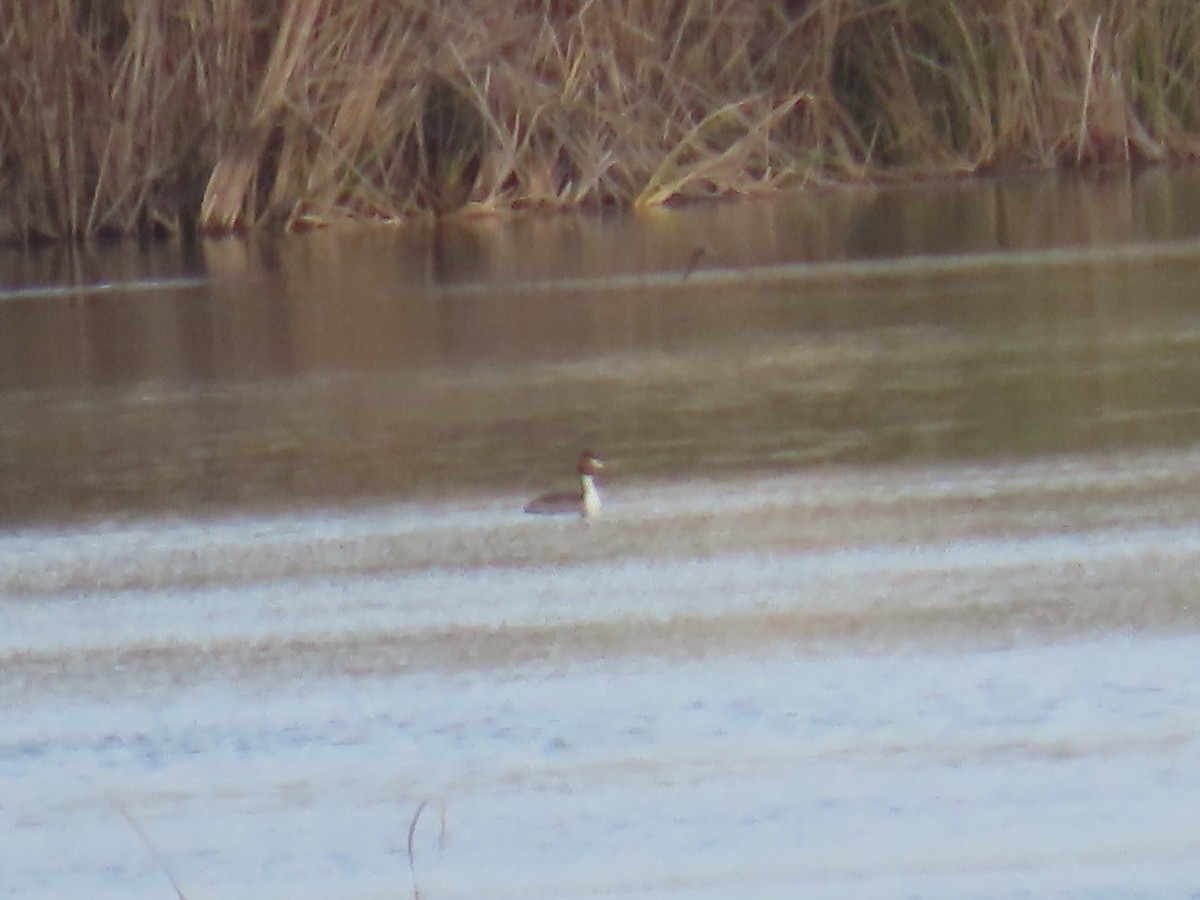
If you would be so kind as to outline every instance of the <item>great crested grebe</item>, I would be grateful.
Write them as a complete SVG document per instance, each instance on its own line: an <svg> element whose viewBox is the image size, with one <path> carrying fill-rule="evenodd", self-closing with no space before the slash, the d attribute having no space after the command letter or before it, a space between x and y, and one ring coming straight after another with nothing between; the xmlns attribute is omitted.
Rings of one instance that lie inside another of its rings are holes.
<svg viewBox="0 0 1200 900"><path fill-rule="evenodd" d="M601 508L601 500L593 478L604 465L604 460L590 451L584 451L579 460L577 471L580 482L580 489L575 491L553 492L543 494L532 500L523 508L526 513L546 515L573 514L586 518L597 515Z"/></svg>

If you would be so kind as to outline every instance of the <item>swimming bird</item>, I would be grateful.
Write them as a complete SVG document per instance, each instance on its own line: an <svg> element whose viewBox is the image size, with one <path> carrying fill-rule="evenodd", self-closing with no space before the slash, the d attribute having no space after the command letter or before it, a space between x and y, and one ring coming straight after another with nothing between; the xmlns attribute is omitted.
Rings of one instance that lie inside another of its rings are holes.
<svg viewBox="0 0 1200 900"><path fill-rule="evenodd" d="M590 451L584 451L581 455L577 468L580 485L577 491L551 492L540 495L525 505L524 512L530 514L554 515L563 514L574 514L584 518L596 516L601 510L601 500L594 481L595 474L606 464L603 459Z"/></svg>

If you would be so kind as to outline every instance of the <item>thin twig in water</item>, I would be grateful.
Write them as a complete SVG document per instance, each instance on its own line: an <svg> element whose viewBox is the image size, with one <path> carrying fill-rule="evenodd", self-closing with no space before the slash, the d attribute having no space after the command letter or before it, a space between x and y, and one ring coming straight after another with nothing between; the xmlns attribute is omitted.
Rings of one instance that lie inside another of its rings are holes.
<svg viewBox="0 0 1200 900"><path fill-rule="evenodd" d="M415 860L414 845L415 835L418 823L423 813L431 801L430 798L425 798L417 807L410 822L407 838L407 851L412 881L412 888L413 900L420 900L420 892L415 871ZM446 807L443 799L439 804L439 826L438 849L440 853L444 849L446 830Z"/></svg>
<svg viewBox="0 0 1200 900"><path fill-rule="evenodd" d="M110 802L126 821L138 836L156 861L171 884L179 900L188 900L185 895L164 856L139 823L119 801L110 798Z"/></svg>
<svg viewBox="0 0 1200 900"><path fill-rule="evenodd" d="M681 281L686 282L688 278L693 272L701 261L708 255L708 248L704 245L700 245L694 248L690 256L683 275Z"/></svg>

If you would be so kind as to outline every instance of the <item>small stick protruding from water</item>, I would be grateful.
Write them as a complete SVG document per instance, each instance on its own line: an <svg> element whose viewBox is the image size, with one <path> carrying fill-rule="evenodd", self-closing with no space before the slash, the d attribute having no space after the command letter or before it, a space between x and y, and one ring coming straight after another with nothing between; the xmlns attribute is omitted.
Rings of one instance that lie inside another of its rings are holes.
<svg viewBox="0 0 1200 900"><path fill-rule="evenodd" d="M424 811L431 802L431 798L425 798L417 807L410 822L407 838L407 851L412 881L412 893L414 900L420 900L420 893L415 870L415 858L414 845L415 835L418 823ZM438 801L440 825L439 829L438 846L439 853L444 851L446 831L446 807L444 799Z"/></svg>
<svg viewBox="0 0 1200 900"><path fill-rule="evenodd" d="M709 248L702 244L695 247L692 251L690 255L683 275L681 281L685 282L701 261L705 259L709 253Z"/></svg>
<svg viewBox="0 0 1200 900"><path fill-rule="evenodd" d="M140 839L162 870L180 900L187 900L186 896L163 854L144 829L123 804L111 796L108 801L125 820Z"/></svg>

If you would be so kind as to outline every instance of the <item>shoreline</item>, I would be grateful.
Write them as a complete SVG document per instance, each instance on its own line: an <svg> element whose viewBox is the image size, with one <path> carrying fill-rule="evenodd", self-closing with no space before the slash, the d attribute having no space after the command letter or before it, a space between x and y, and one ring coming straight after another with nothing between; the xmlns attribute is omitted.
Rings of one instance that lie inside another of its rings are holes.
<svg viewBox="0 0 1200 900"><path fill-rule="evenodd" d="M12 76L0 89L0 241L17 243L128 235L297 230L354 221L391 221L525 209L647 207L688 200L770 193L821 184L951 178L988 173L1190 162L1200 156L1200 12L1162 2L1129 7L1111 0L1097 16L1076 8L1049 13L1031 0L1010 4L1002 11L963 11L950 2L905 9L867 2L810 4L801 10L747 8L720 0L694 0L666 9L634 0L607 6L522 3L503 13L463 0L431 10L369 0L345 11L318 0L262 11L231 4L181 14L171 7L18 3L3 19Z"/></svg>

